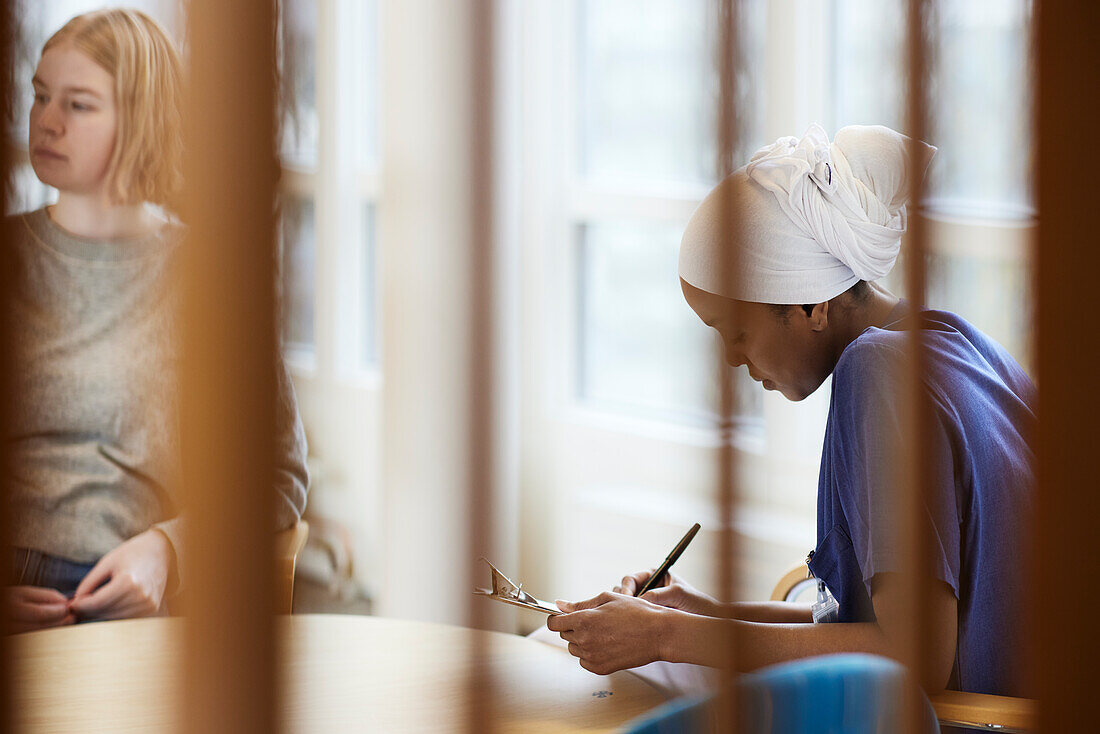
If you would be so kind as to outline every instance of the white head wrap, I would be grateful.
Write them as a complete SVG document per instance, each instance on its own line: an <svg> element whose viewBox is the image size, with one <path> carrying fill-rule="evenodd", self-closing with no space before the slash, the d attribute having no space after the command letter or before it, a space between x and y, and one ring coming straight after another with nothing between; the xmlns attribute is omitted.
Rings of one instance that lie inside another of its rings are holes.
<svg viewBox="0 0 1100 734"><path fill-rule="evenodd" d="M683 237L679 257L679 276L698 289L738 300L778 304L820 303L839 295L860 280L875 280L887 274L896 260L906 226L909 138L883 126L849 126L840 130L831 144L822 127L813 124L802 138L784 137L754 153L750 162L719 184L704 200L690 220ZM739 242L737 276L722 265L733 241ZM936 149L920 142L920 160L916 161L923 175ZM735 233L718 231L723 205L727 207Z"/></svg>

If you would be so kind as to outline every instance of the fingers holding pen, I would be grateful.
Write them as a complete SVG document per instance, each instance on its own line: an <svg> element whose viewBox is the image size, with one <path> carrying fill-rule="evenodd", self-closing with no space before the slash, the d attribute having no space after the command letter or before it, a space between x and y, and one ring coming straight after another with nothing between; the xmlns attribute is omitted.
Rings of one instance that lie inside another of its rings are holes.
<svg viewBox="0 0 1100 734"><path fill-rule="evenodd" d="M645 584L656 569L652 568L651 570L638 572L623 577L619 585L612 588L614 592L626 595L633 596L637 595L637 590Z"/></svg>
<svg viewBox="0 0 1100 734"><path fill-rule="evenodd" d="M568 651L579 659L583 668L599 674L605 674L650 663L661 658L661 646L671 626L678 625L677 619L686 617L683 611L654 603L644 595L640 598L633 596L651 580L654 589L670 587L680 581L668 572L701 527L697 522L684 536L658 568L625 576L613 590L579 602L558 601L557 606L564 614L551 616L547 622L548 629L559 633L568 644Z"/></svg>

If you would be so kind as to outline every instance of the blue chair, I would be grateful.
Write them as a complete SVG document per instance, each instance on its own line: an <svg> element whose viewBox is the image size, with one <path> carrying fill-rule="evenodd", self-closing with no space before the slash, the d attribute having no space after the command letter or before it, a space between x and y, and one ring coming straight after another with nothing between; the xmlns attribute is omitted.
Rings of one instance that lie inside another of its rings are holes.
<svg viewBox="0 0 1100 734"><path fill-rule="evenodd" d="M742 734L873 734L902 731L904 694L909 686L903 666L889 659L865 654L839 654L804 659L772 666L738 679L740 730ZM625 730L631 734L680 734L719 731L712 705L713 697L692 697L671 701L627 725ZM930 704L921 692L923 727L917 731L938 734L939 728Z"/></svg>

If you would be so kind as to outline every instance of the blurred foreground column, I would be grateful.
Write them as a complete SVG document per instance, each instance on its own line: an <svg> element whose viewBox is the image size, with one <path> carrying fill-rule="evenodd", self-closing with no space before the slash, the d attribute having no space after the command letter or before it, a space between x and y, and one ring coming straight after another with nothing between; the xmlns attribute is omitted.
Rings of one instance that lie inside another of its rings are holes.
<svg viewBox="0 0 1100 734"><path fill-rule="evenodd" d="M13 403L10 393L12 383L9 378L13 366L8 361L12 352L8 342L10 335L7 328L8 304L3 295L10 292L10 280L12 276L5 253L8 247L9 235L6 227L0 226L0 550L8 547L8 525L11 520L8 506L9 478L7 448L8 407ZM0 70L0 97L2 101L0 121L6 133L15 106L13 78L16 25L13 0L0 0ZM8 734L14 730L11 651L10 640L6 633L8 621L6 612L0 608L0 734ZM11 191L12 158L6 134L0 148L0 202L7 202ZM10 582L10 569L0 566L0 587Z"/></svg>
<svg viewBox="0 0 1100 734"><path fill-rule="evenodd" d="M1095 40L1100 24L1100 4L1092 0L1048 0L1037 4L1038 40L1037 151L1039 223L1037 249L1037 370L1039 393L1038 487L1036 494L1038 522L1034 643L1041 732L1096 731L1095 697L1100 675L1100 637L1096 622L1100 607L1100 588L1095 579L1096 528L1100 512L1100 483L1097 479L1097 422L1100 417L1100 394L1095 377L1100 359L1100 339L1096 337L1097 279L1100 274L1100 240L1095 221L1100 150L1093 139L1100 125L1100 47Z"/></svg>
<svg viewBox="0 0 1100 734"><path fill-rule="evenodd" d="M186 543L183 575L185 624L184 729L197 734L264 732L274 731L275 659L273 624L273 439L276 345L274 311L274 196L275 192L273 3L269 0L192 0L190 7L190 86L186 122L187 167L185 308L182 446L184 457Z"/></svg>
<svg viewBox="0 0 1100 734"><path fill-rule="evenodd" d="M718 597L732 621L732 604L736 599L738 559L741 552L735 530L740 491L737 482L737 455L734 449L734 420L737 384L721 347L713 354L720 383L718 410L720 441L718 455L716 497L721 525L716 560ZM740 34L741 3L736 0L721 0L717 4L718 39L716 64L719 82L719 112L717 118L717 178L724 181L737 167L736 156L744 125L737 106L739 77L744 61L741 55ZM728 626L731 632L726 643L714 718L718 730L734 734L740 729L738 691L735 682L738 670L739 644L737 629L731 622ZM719 265L722 282L734 283L747 276L741 265L741 233L737 198L731 193L724 197L719 210L718 230L726 241L722 250L728 254ZM734 300L729 317L735 322L739 317L740 305Z"/></svg>

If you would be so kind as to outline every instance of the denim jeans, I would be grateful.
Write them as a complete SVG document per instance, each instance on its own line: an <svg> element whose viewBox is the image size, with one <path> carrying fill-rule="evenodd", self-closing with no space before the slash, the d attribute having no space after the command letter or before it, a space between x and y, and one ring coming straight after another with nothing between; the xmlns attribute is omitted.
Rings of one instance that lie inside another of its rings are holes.
<svg viewBox="0 0 1100 734"><path fill-rule="evenodd" d="M56 589L68 597L72 597L81 581L95 565L78 563L30 549L15 548L10 551L11 555L12 583L16 585L24 585Z"/></svg>

